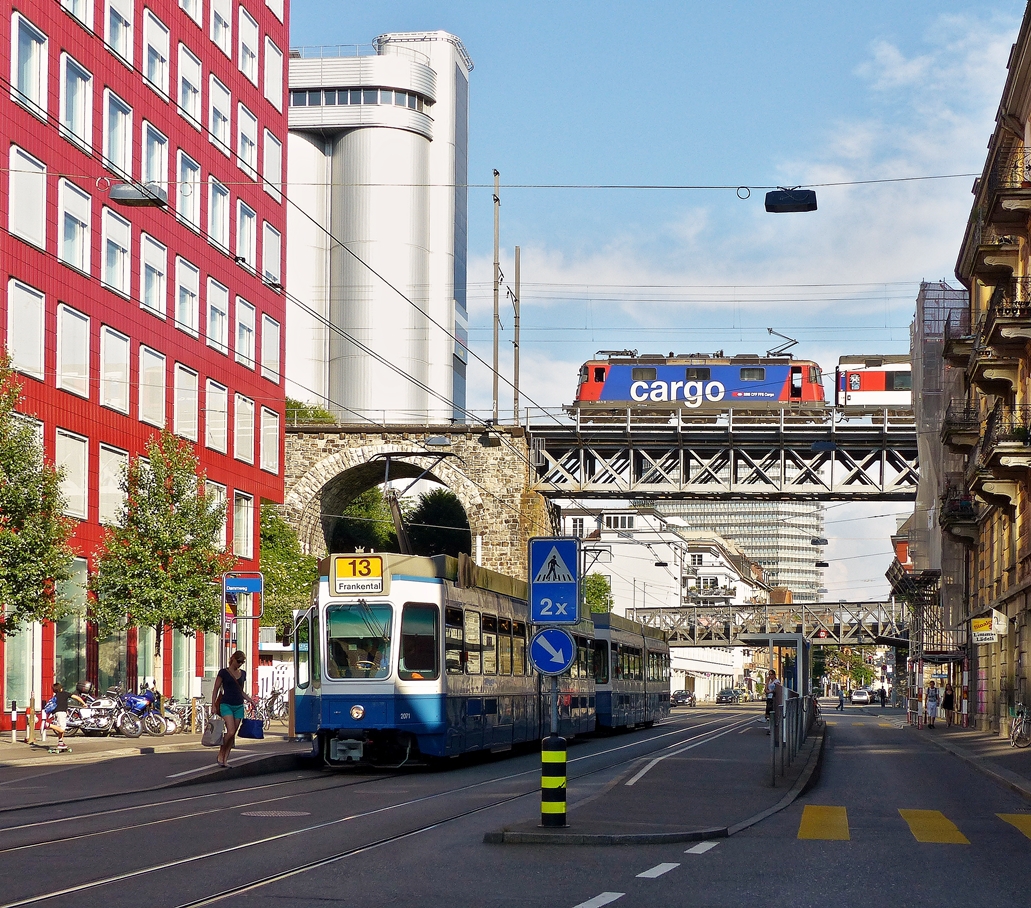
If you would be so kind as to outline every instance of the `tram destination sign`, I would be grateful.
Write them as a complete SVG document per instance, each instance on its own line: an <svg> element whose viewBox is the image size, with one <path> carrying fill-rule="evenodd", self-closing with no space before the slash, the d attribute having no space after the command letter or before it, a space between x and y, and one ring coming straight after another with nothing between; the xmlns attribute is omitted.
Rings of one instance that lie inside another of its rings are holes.
<svg viewBox="0 0 1031 908"><path fill-rule="evenodd" d="M380 593L384 592L383 556L357 555L334 556L332 563L331 589L334 595Z"/></svg>
<svg viewBox="0 0 1031 908"><path fill-rule="evenodd" d="M536 537L529 540L528 549L528 579L531 622L535 624L572 625L579 621L580 580L580 539L567 537Z"/></svg>

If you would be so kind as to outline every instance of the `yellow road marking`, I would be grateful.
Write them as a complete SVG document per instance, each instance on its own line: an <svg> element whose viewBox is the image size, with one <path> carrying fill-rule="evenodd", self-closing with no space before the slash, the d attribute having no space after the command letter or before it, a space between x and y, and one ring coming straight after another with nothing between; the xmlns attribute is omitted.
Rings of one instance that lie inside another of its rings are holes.
<svg viewBox="0 0 1031 908"><path fill-rule="evenodd" d="M850 840L850 836L847 817L846 807L805 805L797 837L799 839L822 840Z"/></svg>
<svg viewBox="0 0 1031 908"><path fill-rule="evenodd" d="M958 828L939 811L931 810L905 810L900 809L899 813L907 823L914 837L918 842L927 843L970 844L968 839L962 834Z"/></svg>
<svg viewBox="0 0 1031 908"><path fill-rule="evenodd" d="M878 723L878 727L887 728L892 728L894 727L891 723L881 722L883 723Z"/></svg>
<svg viewBox="0 0 1031 908"><path fill-rule="evenodd" d="M1028 838L1031 839L1031 815L1027 814L996 814L999 818L1015 827Z"/></svg>

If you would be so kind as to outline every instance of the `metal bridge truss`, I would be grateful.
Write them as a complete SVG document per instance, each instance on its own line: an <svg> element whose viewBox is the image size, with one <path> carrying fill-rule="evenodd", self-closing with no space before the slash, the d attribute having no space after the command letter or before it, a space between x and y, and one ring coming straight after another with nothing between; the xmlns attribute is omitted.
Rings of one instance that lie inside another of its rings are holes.
<svg viewBox="0 0 1031 908"><path fill-rule="evenodd" d="M855 500L914 500L918 478L916 431L912 412L885 410L860 414L829 408L825 410L724 411L700 413L688 410L631 410L567 414L565 420L534 418L529 426L533 489L549 497L700 499Z"/></svg>
<svg viewBox="0 0 1031 908"><path fill-rule="evenodd" d="M910 610L903 602L888 602L828 603L782 605L754 604L716 606L684 606L680 608L639 608L627 610L626 617L667 633L671 646L736 646L753 645L754 641L743 639L778 634L801 634L816 645L868 645L877 642L889 645L902 639L910 624Z"/></svg>

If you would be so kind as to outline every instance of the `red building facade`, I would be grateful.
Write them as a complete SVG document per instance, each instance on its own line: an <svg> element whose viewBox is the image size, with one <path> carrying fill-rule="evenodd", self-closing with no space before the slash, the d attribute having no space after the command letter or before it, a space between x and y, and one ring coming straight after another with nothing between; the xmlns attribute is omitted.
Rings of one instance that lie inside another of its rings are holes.
<svg viewBox="0 0 1031 908"><path fill-rule="evenodd" d="M239 558L240 570L257 570L260 501L282 501L285 211L283 191L287 122L284 96L288 35L284 0L3 0L0 111L4 172L0 180L0 334L23 388L22 411L38 420L46 458L64 467L67 513L76 520L75 614L57 623L24 629L0 644L0 678L6 717L13 701L46 700L53 680L134 687L153 674L154 631L141 629L98 641L87 617L84 585L96 549L121 503L118 483L122 468L163 426L193 443L208 482L227 502L226 544ZM162 642L163 676L156 683L167 694L189 696L218 663L217 640L168 633ZM257 622L241 622L240 646L257 656Z"/></svg>

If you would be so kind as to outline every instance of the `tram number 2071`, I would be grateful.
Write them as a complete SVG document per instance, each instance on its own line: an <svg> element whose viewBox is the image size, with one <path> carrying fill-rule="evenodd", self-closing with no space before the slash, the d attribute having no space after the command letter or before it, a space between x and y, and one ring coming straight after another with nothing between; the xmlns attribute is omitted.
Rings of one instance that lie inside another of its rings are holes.
<svg viewBox="0 0 1031 908"><path fill-rule="evenodd" d="M412 716L412 712L400 712L399 716L400 721L411 720Z"/></svg>

